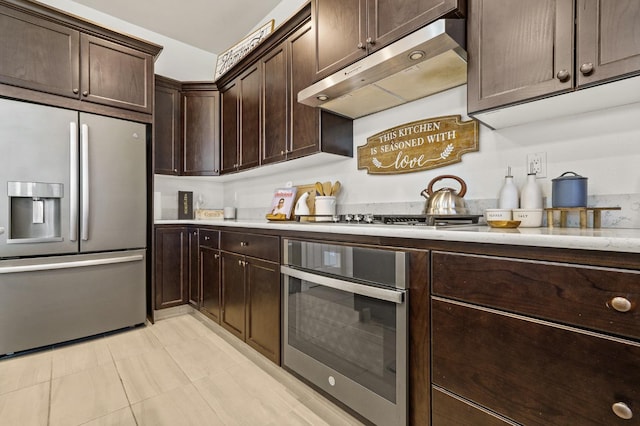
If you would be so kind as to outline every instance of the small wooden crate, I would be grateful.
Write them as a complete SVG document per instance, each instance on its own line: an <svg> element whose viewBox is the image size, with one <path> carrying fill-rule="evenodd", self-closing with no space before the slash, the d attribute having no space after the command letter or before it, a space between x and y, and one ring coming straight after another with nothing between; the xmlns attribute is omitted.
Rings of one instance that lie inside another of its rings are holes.
<svg viewBox="0 0 640 426"><path fill-rule="evenodd" d="M579 223L581 228L587 228L587 213L592 210L593 214L593 228L601 228L601 212L604 210L621 210L621 207L557 207L553 208L546 208L545 210L547 214L547 227L553 227L553 222L554 212L560 211L560 227L567 227L567 217L568 213L579 213L580 217Z"/></svg>

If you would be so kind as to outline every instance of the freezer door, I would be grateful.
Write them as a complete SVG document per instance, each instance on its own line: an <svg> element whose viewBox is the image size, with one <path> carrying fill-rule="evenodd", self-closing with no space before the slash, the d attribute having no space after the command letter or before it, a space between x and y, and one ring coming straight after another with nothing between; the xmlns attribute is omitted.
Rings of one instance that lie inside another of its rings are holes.
<svg viewBox="0 0 640 426"><path fill-rule="evenodd" d="M49 254L75 253L78 249L78 241L72 241L76 228L70 225L71 204L75 188L70 187L70 173L77 173L77 164L71 162L77 158L77 151L71 152L77 143L77 112L0 98L0 228L5 229L0 234L0 258Z"/></svg>
<svg viewBox="0 0 640 426"><path fill-rule="evenodd" d="M136 250L95 254L8 260L0 261L0 355L54 344L144 323L146 314L145 283L145 250Z"/></svg>
<svg viewBox="0 0 640 426"><path fill-rule="evenodd" d="M90 252L134 248L142 248L146 246L146 229L147 207L146 182L146 125L107 117L81 113L80 118L80 248L81 252Z"/></svg>

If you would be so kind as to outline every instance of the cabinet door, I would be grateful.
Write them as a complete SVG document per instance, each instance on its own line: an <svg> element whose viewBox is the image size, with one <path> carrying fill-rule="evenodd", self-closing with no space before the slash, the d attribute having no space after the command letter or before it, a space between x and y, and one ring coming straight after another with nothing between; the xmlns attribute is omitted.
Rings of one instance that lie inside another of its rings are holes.
<svg viewBox="0 0 640 426"><path fill-rule="evenodd" d="M79 98L79 62L80 36L78 31L1 6L0 8L0 83L23 87L73 98Z"/></svg>
<svg viewBox="0 0 640 426"><path fill-rule="evenodd" d="M174 87L166 86L161 83L156 78L153 131L155 169L155 173L159 174L174 175L178 175L180 171L181 146L180 141L180 103L181 101L180 90Z"/></svg>
<svg viewBox="0 0 640 426"><path fill-rule="evenodd" d="M473 307L467 304L438 299L432 301L432 382L438 386L521 424L534 425L607 425L640 424L640 420L635 414L631 420L623 420L614 414L612 406L621 402L632 408L640 403L640 388L637 381L640 376L640 344L543 322L536 321L517 315Z"/></svg>
<svg viewBox="0 0 640 426"><path fill-rule="evenodd" d="M280 294L280 278L279 265L275 263L262 261L254 258L247 258L246 263L247 289L246 312L246 342L276 364L280 365Z"/></svg>
<svg viewBox="0 0 640 426"><path fill-rule="evenodd" d="M90 102L152 114L153 80L153 56L94 36L81 34L81 87L82 99Z"/></svg>
<svg viewBox="0 0 640 426"><path fill-rule="evenodd" d="M200 275L202 294L202 302L201 311L218 323L220 323L221 295L220 276L220 255L218 250L207 247L200 247Z"/></svg>
<svg viewBox="0 0 640 426"><path fill-rule="evenodd" d="M239 169L244 169L258 166L260 157L261 133L261 110L260 106L261 90L261 73L260 69L257 65L252 67L239 77L240 91L240 115L239 113L240 124L239 131L240 135L239 156Z"/></svg>
<svg viewBox="0 0 640 426"><path fill-rule="evenodd" d="M260 60L263 78L262 91L262 100L263 116L261 165L285 160L288 142L288 96L289 88L287 76L287 43L282 43Z"/></svg>
<svg viewBox="0 0 640 426"><path fill-rule="evenodd" d="M182 137L183 169L183 175L219 175L219 168L218 147L219 143L218 136L219 132L218 125L218 112L219 96L217 91L194 91L183 93L182 112L183 133Z"/></svg>
<svg viewBox="0 0 640 426"><path fill-rule="evenodd" d="M632 0L617 1L597 0L578 0L577 17L577 55L576 62L578 81L578 86L587 85L621 77L627 75L640 73L640 2Z"/></svg>
<svg viewBox="0 0 640 426"><path fill-rule="evenodd" d="M181 226L177 228L160 228L155 230L155 309L159 309L179 305L186 303L187 295L187 283L188 273L187 266L188 262L187 255L188 250L187 241L187 230Z"/></svg>
<svg viewBox="0 0 640 426"><path fill-rule="evenodd" d="M200 287L199 266L199 243L198 245L199 238L197 229L188 229L188 303L195 307L197 309L199 309L201 305L201 296L202 292Z"/></svg>
<svg viewBox="0 0 640 426"><path fill-rule="evenodd" d="M310 23L306 23L287 40L288 46L290 69L289 77L291 86L290 95L291 115L290 122L291 134L288 158L297 158L319 151L319 121L320 113L319 109L308 106L298 102L297 98L298 92L312 84L315 76L314 65L314 34Z"/></svg>
<svg viewBox="0 0 640 426"><path fill-rule="evenodd" d="M543 0L539 1L517 0L477 0L469 3L468 42L468 112L470 113L572 90L574 85L573 64L574 40L573 27L573 0Z"/></svg>
<svg viewBox="0 0 640 426"><path fill-rule="evenodd" d="M441 17L458 10L460 0L416 0L412 1L400 0L368 0L368 19L367 38L372 38L368 46L370 52L377 50L391 43Z"/></svg>
<svg viewBox="0 0 640 426"><path fill-rule="evenodd" d="M311 0L311 13L315 37L315 72L315 81L319 80L365 56L367 47L366 42L367 37L366 30L366 6L367 0Z"/></svg>
<svg viewBox="0 0 640 426"><path fill-rule="evenodd" d="M220 91L221 103L221 172L224 173L235 171L238 166L238 148L239 144L238 133L238 117L239 87L236 81L234 81Z"/></svg>
<svg viewBox="0 0 640 426"><path fill-rule="evenodd" d="M237 337L245 341L245 265L244 256L240 256L225 252L221 252L221 272L222 294L222 302L221 325Z"/></svg>

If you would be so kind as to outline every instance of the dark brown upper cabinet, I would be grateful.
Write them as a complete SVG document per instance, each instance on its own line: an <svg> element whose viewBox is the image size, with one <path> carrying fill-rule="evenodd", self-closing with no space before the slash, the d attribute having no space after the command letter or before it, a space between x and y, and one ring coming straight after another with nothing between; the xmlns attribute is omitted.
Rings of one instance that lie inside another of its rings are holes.
<svg viewBox="0 0 640 426"><path fill-rule="evenodd" d="M182 170L182 175L194 175L203 176L218 175L220 166L219 153L219 94L212 84L204 83L184 83L182 94L182 159L183 163Z"/></svg>
<svg viewBox="0 0 640 426"><path fill-rule="evenodd" d="M155 89L154 119L153 124L154 155L155 163L155 173L169 175L179 175L181 164L181 115L180 111L181 93L181 83L177 81L160 76L156 76Z"/></svg>
<svg viewBox="0 0 640 426"><path fill-rule="evenodd" d="M581 87L640 73L640 33L637 29L640 18L640 3L628 1L617 2L597 0L550 0L545 2L472 0L469 5L468 36L468 112L472 113L541 98L574 90Z"/></svg>
<svg viewBox="0 0 640 426"><path fill-rule="evenodd" d="M222 149L222 173L226 173L250 168L258 166L260 158L261 130L262 119L261 114L261 69L257 64L253 64L238 77L221 88L221 107L222 137L221 145Z"/></svg>
<svg viewBox="0 0 640 426"><path fill-rule="evenodd" d="M116 110L89 106L83 107L78 101L88 102L113 108L137 112L150 115L153 107L153 71L154 57L160 52L161 47L122 35L88 22L36 3L0 1L0 83L8 86L0 87L1 94L68 108L117 115ZM30 91L41 92L40 96Z"/></svg>
<svg viewBox="0 0 640 426"><path fill-rule="evenodd" d="M11 9L0 4L0 79L2 83L73 98L78 98L79 94L80 47L80 36L79 31Z"/></svg>
<svg viewBox="0 0 640 426"><path fill-rule="evenodd" d="M323 78L345 67L370 53L391 43L441 17L459 17L464 15L466 1L454 0L423 0L410 2L403 0L354 0L350 1L336 0L311 0L311 13L315 35L315 81Z"/></svg>
<svg viewBox="0 0 640 426"><path fill-rule="evenodd" d="M148 113L152 113L153 87L153 56L94 36L81 34L81 79L80 88L82 99L91 102Z"/></svg>
<svg viewBox="0 0 640 426"><path fill-rule="evenodd" d="M218 175L220 166L219 130L220 106L219 94L214 84L198 82L180 82L160 76L156 76L154 130L155 173L173 175L188 175L207 176Z"/></svg>
<svg viewBox="0 0 640 426"><path fill-rule="evenodd" d="M576 63L578 80L577 87L585 86L638 73L640 69L640 2L634 1L577 0L577 43Z"/></svg>
<svg viewBox="0 0 640 426"><path fill-rule="evenodd" d="M297 102L297 93L313 83L314 74L313 61L314 35L309 20L259 60L262 68L263 82L262 102L263 118L262 155L261 164L267 164L300 157L319 152L328 152L348 156L352 155L352 121L348 119Z"/></svg>

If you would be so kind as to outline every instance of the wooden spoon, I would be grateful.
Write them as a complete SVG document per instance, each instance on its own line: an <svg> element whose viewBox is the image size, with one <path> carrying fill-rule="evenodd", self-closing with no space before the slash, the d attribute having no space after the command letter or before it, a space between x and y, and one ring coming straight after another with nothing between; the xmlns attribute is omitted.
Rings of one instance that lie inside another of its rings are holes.
<svg viewBox="0 0 640 426"><path fill-rule="evenodd" d="M335 181L331 189L331 195L336 197L341 188L341 184L340 181Z"/></svg>
<svg viewBox="0 0 640 426"><path fill-rule="evenodd" d="M323 184L319 182L316 182L315 185L316 195L323 196L324 194Z"/></svg>
<svg viewBox="0 0 640 426"><path fill-rule="evenodd" d="M332 188L331 182L327 182L329 181L322 183L323 189L323 193L325 196L329 196L333 194L331 192Z"/></svg>

